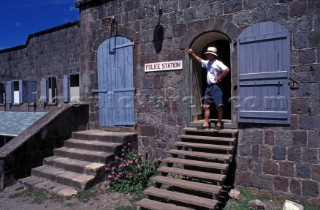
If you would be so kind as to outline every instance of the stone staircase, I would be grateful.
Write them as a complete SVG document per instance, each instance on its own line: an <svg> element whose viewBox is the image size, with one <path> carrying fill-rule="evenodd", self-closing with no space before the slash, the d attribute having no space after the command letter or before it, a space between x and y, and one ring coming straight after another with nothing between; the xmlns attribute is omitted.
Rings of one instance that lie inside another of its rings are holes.
<svg viewBox="0 0 320 210"><path fill-rule="evenodd" d="M155 186L149 188L144 191L145 198L137 202L136 205L143 209L221 209L232 184L228 179L234 160L234 156L238 131L235 129L223 129L219 131L213 129L201 130L194 127L188 127L184 129L185 134L178 136L180 140L175 143L176 148L169 151L170 157L163 160L162 166L158 168L158 175L151 179Z"/></svg>
<svg viewBox="0 0 320 210"><path fill-rule="evenodd" d="M136 133L124 132L112 132L97 130L88 130L84 131L73 132L72 137L64 142L64 146L60 148L56 148L53 152L55 156L44 158L43 165L32 169L31 176L19 180L24 186L35 189L66 196L76 195L79 190L84 190L89 188L101 180L104 176L105 163L106 163L114 159L115 154L121 151L123 145L137 141L137 137Z"/></svg>

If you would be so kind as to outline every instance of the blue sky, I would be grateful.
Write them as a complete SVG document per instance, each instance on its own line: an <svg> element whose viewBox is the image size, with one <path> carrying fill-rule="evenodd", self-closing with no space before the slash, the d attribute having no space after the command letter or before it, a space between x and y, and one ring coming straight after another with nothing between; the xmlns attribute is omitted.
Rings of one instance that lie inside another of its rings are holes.
<svg viewBox="0 0 320 210"><path fill-rule="evenodd" d="M13 47L20 45L24 45L26 42L29 34L31 34L67 23L79 20L79 9L74 7L74 5L76 0L0 0L0 50Z"/></svg>

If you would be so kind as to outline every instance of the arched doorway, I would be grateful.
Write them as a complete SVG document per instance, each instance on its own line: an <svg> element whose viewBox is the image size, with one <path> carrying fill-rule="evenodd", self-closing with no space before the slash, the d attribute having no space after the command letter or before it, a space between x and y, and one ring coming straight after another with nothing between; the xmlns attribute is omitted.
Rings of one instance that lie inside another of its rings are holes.
<svg viewBox="0 0 320 210"><path fill-rule="evenodd" d="M217 48L218 60L222 61L226 65L230 68L231 72L224 79L222 83L223 92L224 112L223 119L230 121L231 117L231 104L230 100L231 96L231 77L232 71L231 67L230 44L230 40L225 34L218 32L212 31L214 32L208 32L200 35L192 42L191 47L196 54L205 59L204 53L208 46L213 46ZM192 67L191 80L192 90L191 90L193 102L192 115L192 121L195 122L203 119L203 111L201 105L203 102L202 98L204 94L205 89L207 85L206 78L206 73L199 63L194 60L191 61ZM217 114L216 110L213 105L212 108L210 119L217 119Z"/></svg>

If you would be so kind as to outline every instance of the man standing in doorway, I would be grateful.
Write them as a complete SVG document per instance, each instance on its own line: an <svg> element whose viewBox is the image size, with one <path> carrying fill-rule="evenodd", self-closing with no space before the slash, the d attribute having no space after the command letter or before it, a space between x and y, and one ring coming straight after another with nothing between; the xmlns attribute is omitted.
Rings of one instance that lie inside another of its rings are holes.
<svg viewBox="0 0 320 210"><path fill-rule="evenodd" d="M223 105L222 96L222 92L221 88L220 83L225 76L230 72L230 69L220 61L216 59L218 57L217 53L217 49L214 47L208 47L205 53L207 59L204 60L195 54L191 48L187 52L199 62L201 63L202 67L207 70L207 83L208 85L205 92L203 108L204 108L204 115L205 117L204 124L200 127L204 129L210 128L209 120L210 114L210 104L212 101L215 105L218 113L218 121L214 129L221 130L222 128Z"/></svg>

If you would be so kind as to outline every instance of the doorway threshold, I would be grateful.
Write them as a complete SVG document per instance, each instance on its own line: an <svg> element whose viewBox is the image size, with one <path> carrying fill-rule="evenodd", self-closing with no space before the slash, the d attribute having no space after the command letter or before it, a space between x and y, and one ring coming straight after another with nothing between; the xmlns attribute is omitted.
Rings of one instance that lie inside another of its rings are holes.
<svg viewBox="0 0 320 210"><path fill-rule="evenodd" d="M230 119L222 119L223 127L226 128L235 128L234 125ZM200 119L202 120L196 120L192 122L191 121L189 125L187 126L191 127L199 127L204 124L204 119ZM214 126L218 121L218 119L210 119L209 122L211 125L211 127L215 127Z"/></svg>

